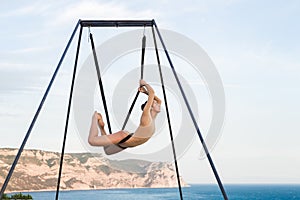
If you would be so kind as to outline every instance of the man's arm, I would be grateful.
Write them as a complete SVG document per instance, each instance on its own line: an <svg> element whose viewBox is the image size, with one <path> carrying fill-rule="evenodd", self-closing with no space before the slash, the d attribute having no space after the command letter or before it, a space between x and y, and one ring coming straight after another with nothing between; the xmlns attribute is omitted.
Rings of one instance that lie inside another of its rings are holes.
<svg viewBox="0 0 300 200"><path fill-rule="evenodd" d="M147 95L149 95L148 91L144 88L145 85L141 87L140 86L139 91ZM155 95L154 94L154 99L157 103L161 105L161 101L162 102L160 98Z"/></svg>
<svg viewBox="0 0 300 200"><path fill-rule="evenodd" d="M159 105L161 105L161 101L162 102L160 98L158 98L155 94L154 99Z"/></svg>

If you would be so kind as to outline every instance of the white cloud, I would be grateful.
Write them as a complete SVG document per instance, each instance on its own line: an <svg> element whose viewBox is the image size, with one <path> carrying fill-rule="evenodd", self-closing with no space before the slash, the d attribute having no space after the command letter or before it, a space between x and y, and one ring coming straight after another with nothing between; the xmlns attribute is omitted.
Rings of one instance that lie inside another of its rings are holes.
<svg viewBox="0 0 300 200"><path fill-rule="evenodd" d="M158 13L150 9L142 10L138 11L132 10L128 8L122 4L118 4L114 2L101 3L94 1L80 1L80 2L70 5L63 10L58 10L59 13L54 13L55 17L50 23L56 26L68 24L73 23L79 19L121 19L119 18L126 19L134 19L138 18L147 19L151 19L158 16Z"/></svg>
<svg viewBox="0 0 300 200"><path fill-rule="evenodd" d="M13 50L8 52L8 53L17 54L32 53L40 52L51 49L52 48L48 46L46 47L35 47L25 48Z"/></svg>
<svg viewBox="0 0 300 200"><path fill-rule="evenodd" d="M16 70L29 69L27 68L31 65L27 64L12 62L0 62L0 70L1 70L0 72L4 73L3 72L2 70L8 69L7 70L11 69Z"/></svg>
<svg viewBox="0 0 300 200"><path fill-rule="evenodd" d="M18 8L14 10L11 10L7 12L0 14L0 17L6 17L21 16L25 15L40 14L42 13L49 8L49 5L45 4L44 1L39 1L41 2L36 2L27 6L25 6Z"/></svg>

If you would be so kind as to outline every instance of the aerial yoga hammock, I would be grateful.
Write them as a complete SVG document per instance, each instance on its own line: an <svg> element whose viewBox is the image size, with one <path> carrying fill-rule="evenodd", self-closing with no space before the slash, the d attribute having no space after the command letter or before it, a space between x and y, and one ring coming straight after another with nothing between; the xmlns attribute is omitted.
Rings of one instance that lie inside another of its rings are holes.
<svg viewBox="0 0 300 200"><path fill-rule="evenodd" d="M152 87L143 80L143 67L144 63L145 43L145 35L143 38L141 68L141 77L138 90L134 100L130 108L122 128L119 132L111 133L111 131L105 97L97 58L93 38L91 32L90 35L91 42L98 78L98 79L104 107L107 118L108 123L108 127L110 134L107 134L105 130L105 125L101 114L95 111L93 115L88 139L89 144L93 146L103 146L106 154L109 155L117 153L129 147L134 147L142 144L148 141L155 132L155 120L157 115L160 111L161 100L156 96L154 91ZM139 93L142 93L148 95L148 99L145 103L141 105L142 112L139 125L135 132L130 133L129 131L125 130L125 127L129 117ZM99 128L101 133L99 136Z"/></svg>

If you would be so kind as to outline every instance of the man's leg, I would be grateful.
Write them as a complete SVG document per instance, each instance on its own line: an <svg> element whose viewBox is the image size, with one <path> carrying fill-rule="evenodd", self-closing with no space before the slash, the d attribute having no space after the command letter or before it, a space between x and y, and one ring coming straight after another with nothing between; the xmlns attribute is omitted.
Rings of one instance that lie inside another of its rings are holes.
<svg viewBox="0 0 300 200"><path fill-rule="evenodd" d="M101 135L107 135L107 134L104 127L105 125L103 121L102 115L99 113L95 112L97 119L98 124L100 129Z"/></svg>
<svg viewBox="0 0 300 200"><path fill-rule="evenodd" d="M114 144L116 144L125 137L128 135L123 131L121 131L111 134L107 135L105 130L104 128L104 124L102 118L102 117L99 113L95 112L92 118L92 119L89 136L88 139L89 144L93 146L108 146ZM98 135L98 125L101 133L101 135Z"/></svg>
<svg viewBox="0 0 300 200"><path fill-rule="evenodd" d="M90 130L88 140L89 144L93 146L106 146L112 144L112 142L108 137L104 128L104 122L103 122L101 114L100 114L95 111L93 115ZM98 126L99 126L101 134L101 136L98 135Z"/></svg>
<svg viewBox="0 0 300 200"><path fill-rule="evenodd" d="M88 141L90 144L93 143L93 139L98 136L98 113L95 111L93 115L90 129L89 134Z"/></svg>

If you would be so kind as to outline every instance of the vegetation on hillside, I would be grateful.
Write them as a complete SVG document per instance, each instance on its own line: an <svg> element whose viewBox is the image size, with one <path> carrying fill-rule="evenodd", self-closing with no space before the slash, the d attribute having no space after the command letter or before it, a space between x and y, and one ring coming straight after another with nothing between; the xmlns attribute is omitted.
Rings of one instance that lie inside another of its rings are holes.
<svg viewBox="0 0 300 200"><path fill-rule="evenodd" d="M22 199L23 200L33 199L31 195L27 194L28 195L24 195L21 193L17 193L19 194L14 194L10 196L9 196L5 194L3 195L2 200L11 199L18 200Z"/></svg>

